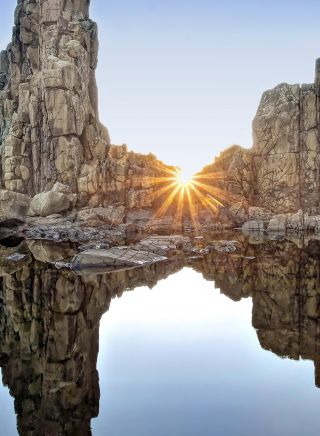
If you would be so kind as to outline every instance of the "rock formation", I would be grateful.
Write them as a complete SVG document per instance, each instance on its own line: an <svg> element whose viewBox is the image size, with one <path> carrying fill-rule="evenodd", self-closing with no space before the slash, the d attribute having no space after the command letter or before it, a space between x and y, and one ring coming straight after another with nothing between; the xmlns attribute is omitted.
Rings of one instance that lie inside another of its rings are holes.
<svg viewBox="0 0 320 436"><path fill-rule="evenodd" d="M291 217L278 217L284 213L303 213L302 224L295 217L290 228L306 228L305 217L320 214L319 133L320 61L317 61L315 82L307 86L282 84L263 94L253 125L253 147L249 149L233 146L222 153L215 161L196 175L193 189L185 191L174 182L178 169L164 164L151 155L142 155L128 151L126 146L111 145L107 129L99 122L97 89L95 78L98 50L97 25L89 19L89 0L19 0L16 8L12 42L0 55L0 200L0 220L26 218L26 204L30 202L28 215L42 217L79 211L66 221L82 223L89 217L88 221L117 226L124 223L138 231L145 228L167 232L195 228L219 222L222 228L242 224L249 219L248 229L284 229ZM271 223L250 216L250 207L260 207L276 215ZM319 227L320 215L312 221L311 228Z"/></svg>
<svg viewBox="0 0 320 436"><path fill-rule="evenodd" d="M225 200L230 203L235 195L241 200L250 205L264 207L276 213L296 212L300 209L313 214L319 214L320 198L320 168L319 164L320 148L319 111L320 85L320 60L316 61L316 81L312 84L295 85L281 84L263 94L253 124L253 146L250 150L239 147L233 147L222 153L213 164L207 167L200 173L202 178L210 180L214 174L218 180L218 187L226 193Z"/></svg>
<svg viewBox="0 0 320 436"><path fill-rule="evenodd" d="M156 178L172 176L173 169L164 165L151 155L144 156L128 152L126 146L111 146L107 129L99 122L97 90L95 77L98 49L97 25L89 19L89 0L20 0L16 8L12 42L0 56L0 128L1 184L4 189L32 196L52 189L56 182L65 185L74 194L73 207L80 208L86 206L94 207L110 205L122 207L128 210L153 207L155 187L153 182ZM51 208L46 215L59 212L59 208ZM47 208L39 206L42 212Z"/></svg>

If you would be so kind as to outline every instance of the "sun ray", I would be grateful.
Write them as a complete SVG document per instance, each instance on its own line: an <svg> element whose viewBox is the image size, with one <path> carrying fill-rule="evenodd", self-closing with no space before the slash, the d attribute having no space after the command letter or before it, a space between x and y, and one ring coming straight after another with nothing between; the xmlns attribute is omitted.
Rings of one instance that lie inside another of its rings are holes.
<svg viewBox="0 0 320 436"><path fill-rule="evenodd" d="M171 189L174 189L172 188L176 187L176 182L175 182L170 183L170 184L163 187L159 189L155 192L152 194L151 199L154 200L157 198L161 197L163 195Z"/></svg>
<svg viewBox="0 0 320 436"><path fill-rule="evenodd" d="M185 195L185 191L184 189L180 189L179 197L178 200L176 213L175 218L175 222L179 224L182 224L182 219L184 204Z"/></svg>
<svg viewBox="0 0 320 436"><path fill-rule="evenodd" d="M224 199L225 200L232 201L240 201L240 197L236 195L222 189L205 184L194 180L194 182L193 183L201 189L213 195L216 201L217 200L223 207L223 203L220 200Z"/></svg>
<svg viewBox="0 0 320 436"><path fill-rule="evenodd" d="M199 228L199 223L196 210L194 206L193 201L191 197L189 185L186 187L186 191L188 202L191 218L192 221L196 230Z"/></svg>
<svg viewBox="0 0 320 436"><path fill-rule="evenodd" d="M163 204L156 212L154 216L154 218L162 217L167 211L172 204L174 199L178 192L180 188L181 187L177 186L176 187L169 195L166 199Z"/></svg>
<svg viewBox="0 0 320 436"><path fill-rule="evenodd" d="M225 172L221 171L223 172L217 172L201 174L202 173L194 175L194 179L198 180L202 179L209 180L225 180L225 176L226 176Z"/></svg>

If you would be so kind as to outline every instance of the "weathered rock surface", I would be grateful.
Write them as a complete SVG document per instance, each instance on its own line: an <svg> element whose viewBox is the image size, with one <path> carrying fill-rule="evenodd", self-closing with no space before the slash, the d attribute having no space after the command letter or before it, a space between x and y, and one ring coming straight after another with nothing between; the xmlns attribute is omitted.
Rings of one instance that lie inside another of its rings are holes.
<svg viewBox="0 0 320 436"><path fill-rule="evenodd" d="M114 207L116 211L110 218L112 222L125 222L124 211L157 207L157 181L162 178L172 176L173 168L163 164L152 155L144 155L128 152L127 146L111 146L108 131L99 121L97 91L95 76L98 51L97 26L89 17L89 0L70 1L50 0L41 1L21 0L16 7L12 42L0 56L0 176L2 187L8 190L33 196L47 191L75 195L72 205L78 208L85 207L93 209ZM58 211L46 211L33 203L34 213L45 216ZM52 203L57 203L57 195L50 194ZM61 190L61 186L67 186L66 190Z"/></svg>
<svg viewBox="0 0 320 436"><path fill-rule="evenodd" d="M61 213L67 211L70 207L70 201L69 197L65 194L51 190L51 191L41 193L34 196L30 204L30 211L32 215L44 217Z"/></svg>
<svg viewBox="0 0 320 436"><path fill-rule="evenodd" d="M281 84L263 94L260 104L253 122L253 147L249 149L244 149L238 146L231 147L222 153L213 164L206 167L199 174L200 180L217 188L217 194L225 205L231 205L238 201L249 206L266 208L274 214L285 213L294 213L301 209L311 215L318 215L320 205L320 180L319 176L320 136L319 126L320 70L320 60L316 60L316 81L312 84L297 85ZM231 215L235 214L231 208Z"/></svg>
<svg viewBox="0 0 320 436"><path fill-rule="evenodd" d="M160 256L151 251L140 251L130 247L116 247L108 250L98 249L92 249L84 251L75 256L71 261L70 268L75 269L80 269L92 267L101 268L110 267L114 268L125 267L139 267L167 260L165 256Z"/></svg>
<svg viewBox="0 0 320 436"><path fill-rule="evenodd" d="M136 250L150 252L160 255L166 255L179 252L188 253L192 252L192 244L190 238L180 235L173 235L171 236L151 236L147 238L142 240L134 246Z"/></svg>
<svg viewBox="0 0 320 436"><path fill-rule="evenodd" d="M242 227L243 231L264 231L265 227L264 223L263 221L259 221L254 220L250 221L246 221L243 225Z"/></svg>
<svg viewBox="0 0 320 436"><path fill-rule="evenodd" d="M6 190L0 190L0 223L7 220L15 219L19 220L24 221L26 217L29 210L31 199L29 196L22 194Z"/></svg>
<svg viewBox="0 0 320 436"><path fill-rule="evenodd" d="M45 217L73 209L78 210L78 219L91 228L107 224L115 226L125 224L132 232L159 233L183 232L205 226L223 229L242 225L248 221L263 221L266 226L274 215L282 213L295 213L300 209L309 216L316 216L320 213L319 140L320 61L317 61L315 82L307 86L281 84L263 94L253 125L253 147L249 150L236 145L226 150L196 176L194 180L201 198L192 189L190 194L170 196L175 189L172 185L177 173L177 168L165 165L152 155L142 155L128 151L126 145L119 146L111 145L108 131L99 121L97 91L95 78L98 50L97 25L89 19L89 1L20 0L16 8L12 42L0 55L0 187L9 192L26 194L33 197L30 213ZM302 229L299 225L291 225L292 220L288 219L289 228ZM318 225L308 227L305 219L303 228L317 229Z"/></svg>

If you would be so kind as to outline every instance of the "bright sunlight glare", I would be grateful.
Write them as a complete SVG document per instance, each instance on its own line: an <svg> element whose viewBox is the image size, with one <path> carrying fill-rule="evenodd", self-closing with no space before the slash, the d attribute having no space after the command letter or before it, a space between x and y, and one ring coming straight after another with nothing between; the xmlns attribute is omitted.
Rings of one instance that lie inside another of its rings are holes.
<svg viewBox="0 0 320 436"><path fill-rule="evenodd" d="M180 187L186 187L192 184L193 180L193 174L189 173L185 171L180 170L177 174L177 181Z"/></svg>

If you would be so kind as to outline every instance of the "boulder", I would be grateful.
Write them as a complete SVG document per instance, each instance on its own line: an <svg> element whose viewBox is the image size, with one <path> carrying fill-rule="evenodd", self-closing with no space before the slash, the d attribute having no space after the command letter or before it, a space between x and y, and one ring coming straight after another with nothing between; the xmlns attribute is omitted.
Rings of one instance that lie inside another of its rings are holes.
<svg viewBox="0 0 320 436"><path fill-rule="evenodd" d="M254 231L257 232L263 232L264 230L264 223L263 221L251 220L252 221L247 221L243 224L242 229L243 231L248 232Z"/></svg>
<svg viewBox="0 0 320 436"><path fill-rule="evenodd" d="M34 196L31 202L30 207L30 212L37 216L45 217L67 211L70 206L70 201L69 197L65 194L58 192L52 191L43 192Z"/></svg>
<svg viewBox="0 0 320 436"><path fill-rule="evenodd" d="M285 233L286 229L286 222L284 219L278 218L272 218L269 222L267 229L267 232L274 232Z"/></svg>
<svg viewBox="0 0 320 436"><path fill-rule="evenodd" d="M302 210L299 210L297 213L288 215L287 224L287 228L291 230L297 231L301 231L305 229L305 219L304 214Z"/></svg>
<svg viewBox="0 0 320 436"><path fill-rule="evenodd" d="M6 190L0 190L0 222L7 220L18 219L16 220L24 221L29 209L31 198L27 195L14 192Z"/></svg>
<svg viewBox="0 0 320 436"><path fill-rule="evenodd" d="M314 215L316 216L305 216L305 228L309 230L312 230L316 232L319 232L320 228L320 216L318 215Z"/></svg>
<svg viewBox="0 0 320 436"><path fill-rule="evenodd" d="M272 217L272 213L270 210L260 207L249 207L248 212L249 217L249 221L261 221L268 222Z"/></svg>
<svg viewBox="0 0 320 436"><path fill-rule="evenodd" d="M167 259L166 257L158 255L152 252L140 251L135 250L129 247L118 247L107 250L90 249L80 253L74 257L71 263L71 269L79 269L91 267L95 267L99 268L104 267L110 267L114 268L123 267L139 267L163 261Z"/></svg>
<svg viewBox="0 0 320 436"><path fill-rule="evenodd" d="M79 211L77 215L77 219L81 221L94 223L95 222L99 223L100 222L105 223L116 226L121 224L124 220L125 216L125 210L124 206L111 206L106 207L90 208L84 209Z"/></svg>
<svg viewBox="0 0 320 436"><path fill-rule="evenodd" d="M214 241L209 245L202 250L200 251L203 253L219 252L222 253L231 253L236 251L237 249L236 245L236 241L220 240L222 241Z"/></svg>
<svg viewBox="0 0 320 436"><path fill-rule="evenodd" d="M46 263L50 263L73 257L74 251L69 244L63 243L55 244L50 241L40 240L28 240L27 243L30 251L36 260Z"/></svg>
<svg viewBox="0 0 320 436"><path fill-rule="evenodd" d="M242 203L236 203L229 208L229 213L234 223L238 225L242 225L244 222L248 220L248 213L246 209Z"/></svg>
<svg viewBox="0 0 320 436"><path fill-rule="evenodd" d="M191 241L189 237L185 237L181 235L173 235L171 236L152 236L142 240L133 247L137 250L151 252L160 255L166 255L171 252L182 251L186 253L191 252L193 247Z"/></svg>

